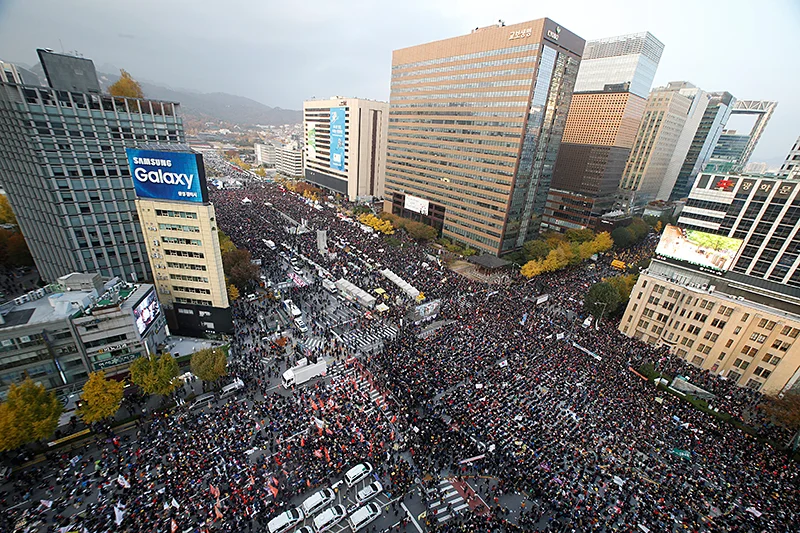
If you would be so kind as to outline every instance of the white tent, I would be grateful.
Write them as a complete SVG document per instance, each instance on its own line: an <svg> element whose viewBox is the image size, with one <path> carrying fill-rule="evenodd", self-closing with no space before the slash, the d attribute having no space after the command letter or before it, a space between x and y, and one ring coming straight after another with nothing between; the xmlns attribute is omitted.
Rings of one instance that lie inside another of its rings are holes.
<svg viewBox="0 0 800 533"><path fill-rule="evenodd" d="M394 273L394 272L389 269L385 269L381 271L382 275L391 281L401 289L409 298L414 299L420 294L420 291Z"/></svg>
<svg viewBox="0 0 800 533"><path fill-rule="evenodd" d="M370 309L374 307L376 301L375 297L343 278L335 282L337 289L346 296L356 301L363 306Z"/></svg>

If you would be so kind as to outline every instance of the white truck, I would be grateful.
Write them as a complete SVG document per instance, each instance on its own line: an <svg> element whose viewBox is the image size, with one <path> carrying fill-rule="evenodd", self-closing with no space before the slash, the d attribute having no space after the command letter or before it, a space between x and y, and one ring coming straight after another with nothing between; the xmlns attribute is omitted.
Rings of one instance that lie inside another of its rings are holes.
<svg viewBox="0 0 800 533"><path fill-rule="evenodd" d="M319 357L318 362L314 364L311 363L305 358L300 359L297 365L289 369L282 374L282 383L285 389L290 389L294 386L303 384L316 377L325 375L327 370L327 364L323 357Z"/></svg>

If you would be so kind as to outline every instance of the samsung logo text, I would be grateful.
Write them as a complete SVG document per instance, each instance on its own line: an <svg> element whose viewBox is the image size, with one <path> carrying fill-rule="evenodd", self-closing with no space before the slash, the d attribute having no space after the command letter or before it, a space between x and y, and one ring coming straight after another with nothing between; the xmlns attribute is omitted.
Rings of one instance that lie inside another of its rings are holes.
<svg viewBox="0 0 800 533"><path fill-rule="evenodd" d="M194 175L190 174L166 172L161 169L150 171L143 168L135 168L134 175L137 180L141 182L149 182L158 184L181 185L185 185L186 189L191 189L194 177Z"/></svg>
<svg viewBox="0 0 800 533"><path fill-rule="evenodd" d="M134 157L133 162L134 164L154 166L171 167L172 165L172 161L167 159L148 158Z"/></svg>

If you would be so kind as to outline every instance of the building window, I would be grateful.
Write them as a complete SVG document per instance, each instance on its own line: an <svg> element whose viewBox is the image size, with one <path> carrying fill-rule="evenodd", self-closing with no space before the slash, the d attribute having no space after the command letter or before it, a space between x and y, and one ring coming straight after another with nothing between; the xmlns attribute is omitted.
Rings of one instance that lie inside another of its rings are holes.
<svg viewBox="0 0 800 533"><path fill-rule="evenodd" d="M747 321L749 319L750 315L749 313L744 313L741 318L741 321Z"/></svg>

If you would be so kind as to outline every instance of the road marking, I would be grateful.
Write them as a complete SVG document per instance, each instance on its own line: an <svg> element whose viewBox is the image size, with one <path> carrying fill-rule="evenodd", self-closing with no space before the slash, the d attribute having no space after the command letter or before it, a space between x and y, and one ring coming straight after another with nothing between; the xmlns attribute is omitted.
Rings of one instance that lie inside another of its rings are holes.
<svg viewBox="0 0 800 533"><path fill-rule="evenodd" d="M405 503L401 503L401 508L405 511L407 516L410 518L415 527L419 533L423 533L423 529L420 526L416 519L410 512L406 506Z"/></svg>

